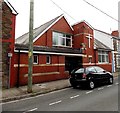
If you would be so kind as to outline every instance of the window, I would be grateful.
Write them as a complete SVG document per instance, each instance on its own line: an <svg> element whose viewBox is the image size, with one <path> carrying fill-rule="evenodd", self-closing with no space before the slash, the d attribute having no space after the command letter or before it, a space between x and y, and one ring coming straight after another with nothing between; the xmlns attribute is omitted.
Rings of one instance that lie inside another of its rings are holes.
<svg viewBox="0 0 120 113"><path fill-rule="evenodd" d="M66 38L66 46L71 46L71 39L70 38Z"/></svg>
<svg viewBox="0 0 120 113"><path fill-rule="evenodd" d="M51 56L47 55L46 58L46 64L51 64Z"/></svg>
<svg viewBox="0 0 120 113"><path fill-rule="evenodd" d="M117 51L120 50L119 47L119 41L116 41L116 47Z"/></svg>
<svg viewBox="0 0 120 113"><path fill-rule="evenodd" d="M68 34L59 33L57 32L53 32L53 46L62 46L71 47L72 45L72 36Z"/></svg>
<svg viewBox="0 0 120 113"><path fill-rule="evenodd" d="M92 63L92 57L89 57L88 61L89 59L89 63Z"/></svg>
<svg viewBox="0 0 120 113"><path fill-rule="evenodd" d="M109 61L108 52L104 51L98 51L98 63L108 63Z"/></svg>
<svg viewBox="0 0 120 113"><path fill-rule="evenodd" d="M38 64L38 55L33 55L33 64Z"/></svg>
<svg viewBox="0 0 120 113"><path fill-rule="evenodd" d="M118 69L120 66L120 55L116 55L116 60Z"/></svg>

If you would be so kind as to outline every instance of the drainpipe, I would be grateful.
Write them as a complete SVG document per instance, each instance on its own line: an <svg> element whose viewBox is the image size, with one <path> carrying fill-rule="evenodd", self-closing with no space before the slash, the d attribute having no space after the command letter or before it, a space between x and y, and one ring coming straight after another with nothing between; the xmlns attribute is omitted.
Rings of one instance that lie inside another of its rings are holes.
<svg viewBox="0 0 120 113"><path fill-rule="evenodd" d="M20 50L18 50L18 65L17 78L17 88L19 88L19 81L20 69Z"/></svg>
<svg viewBox="0 0 120 113"><path fill-rule="evenodd" d="M115 71L115 67L114 58L114 52L111 52L112 56L112 73L116 72Z"/></svg>
<svg viewBox="0 0 120 113"><path fill-rule="evenodd" d="M11 74L11 59L13 54L12 53L8 53L9 61L9 73L8 84L8 88L10 88L10 80L11 76L10 78Z"/></svg>
<svg viewBox="0 0 120 113"><path fill-rule="evenodd" d="M95 65L96 67L96 48L94 51L94 55L95 61L94 59Z"/></svg>

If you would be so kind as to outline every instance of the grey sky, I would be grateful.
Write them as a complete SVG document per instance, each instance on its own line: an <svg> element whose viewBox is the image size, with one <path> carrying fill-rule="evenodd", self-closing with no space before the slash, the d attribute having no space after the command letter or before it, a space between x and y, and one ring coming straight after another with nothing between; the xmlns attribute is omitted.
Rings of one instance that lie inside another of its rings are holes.
<svg viewBox="0 0 120 113"><path fill-rule="evenodd" d="M56 3L64 10L70 15L74 18L75 19L73 19L66 14L57 7L51 2L51 0L34 0L34 28L39 26L52 19L64 13L64 14L68 21L71 25L82 20L85 20L95 28L109 33L112 31L110 30L117 30L118 28L118 23L114 20L108 17L92 7L87 4L82 0L53 0ZM17 11L19 14L17 15L16 22L16 38L29 31L29 10L30 0L8 0L14 7ZM86 0L98 8L115 18L118 19L118 4L119 0Z"/></svg>

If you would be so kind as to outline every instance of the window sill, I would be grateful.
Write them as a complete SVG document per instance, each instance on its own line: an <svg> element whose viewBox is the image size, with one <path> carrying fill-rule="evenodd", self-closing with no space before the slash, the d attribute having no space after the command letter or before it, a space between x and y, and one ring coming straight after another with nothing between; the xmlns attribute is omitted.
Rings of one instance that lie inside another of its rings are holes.
<svg viewBox="0 0 120 113"><path fill-rule="evenodd" d="M33 65L38 65L38 63L33 63Z"/></svg>
<svg viewBox="0 0 120 113"><path fill-rule="evenodd" d="M53 45L53 47L57 47L68 48L72 48L72 46L65 46L57 45Z"/></svg>
<svg viewBox="0 0 120 113"><path fill-rule="evenodd" d="M99 63L99 62L96 64L112 64L108 62Z"/></svg>
<svg viewBox="0 0 120 113"><path fill-rule="evenodd" d="M45 64L50 65L52 63L47 63Z"/></svg>

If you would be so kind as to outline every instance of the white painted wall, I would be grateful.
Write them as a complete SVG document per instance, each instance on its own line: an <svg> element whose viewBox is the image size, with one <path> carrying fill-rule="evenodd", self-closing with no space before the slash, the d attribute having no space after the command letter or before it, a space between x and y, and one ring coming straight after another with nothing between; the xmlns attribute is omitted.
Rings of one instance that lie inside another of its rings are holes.
<svg viewBox="0 0 120 113"><path fill-rule="evenodd" d="M113 49L113 41L112 36L109 35L105 33L95 30L94 31L94 38L98 40L107 46L111 49Z"/></svg>
<svg viewBox="0 0 120 113"><path fill-rule="evenodd" d="M114 50L113 45L113 39L111 35L101 32L97 30L94 30L94 38L98 40L107 46L111 49ZM115 72L115 64L114 53L112 50L112 70L110 71Z"/></svg>

